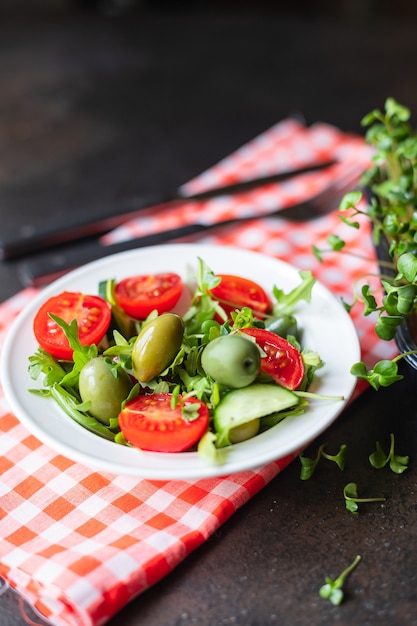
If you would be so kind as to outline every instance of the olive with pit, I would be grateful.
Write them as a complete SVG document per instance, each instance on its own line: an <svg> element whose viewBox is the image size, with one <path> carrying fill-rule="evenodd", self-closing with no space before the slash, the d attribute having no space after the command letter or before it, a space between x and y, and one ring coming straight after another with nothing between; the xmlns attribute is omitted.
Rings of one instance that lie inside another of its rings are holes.
<svg viewBox="0 0 417 626"><path fill-rule="evenodd" d="M182 319L179 315L172 313L165 313L152 320L144 326L135 341L132 351L132 366L134 375L138 381L146 383L157 376L171 364L179 350L182 343L184 331L184 323Z"/></svg>
<svg viewBox="0 0 417 626"><path fill-rule="evenodd" d="M108 425L112 419L117 417L121 409L121 404L127 397L132 387L132 383L131 379L124 369L118 368L117 373L112 370L103 357L98 356L90 359L82 369L79 376L79 391L82 402L91 402L89 413L102 423Z"/></svg>
<svg viewBox="0 0 417 626"><path fill-rule="evenodd" d="M239 388L247 386L254 382L258 375L260 368L260 351L256 344L252 341L237 334L230 334L215 338L207 344L203 350L201 357L201 364L206 374L219 383L232 388Z"/></svg>

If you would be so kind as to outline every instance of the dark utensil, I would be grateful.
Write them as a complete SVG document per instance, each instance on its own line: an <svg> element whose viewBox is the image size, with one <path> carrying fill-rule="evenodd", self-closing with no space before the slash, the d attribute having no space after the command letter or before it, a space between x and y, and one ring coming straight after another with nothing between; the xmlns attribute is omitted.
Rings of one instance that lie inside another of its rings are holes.
<svg viewBox="0 0 417 626"><path fill-rule="evenodd" d="M283 171L273 175L246 180L235 184L213 188L203 192L186 196L177 191L173 193L162 193L136 198L118 205L108 205L101 207L99 219L92 220L87 209L82 213L85 217L79 216L75 219L68 216L65 221L60 220L58 225L52 222L32 225L23 224L16 233L5 236L0 240L0 259L7 260L20 257L52 247L106 233L130 219L140 214L140 211L153 206L170 204L174 209L178 202L203 200L222 195L241 193L269 183L282 181L295 176L329 167L335 161L326 161L291 170Z"/></svg>
<svg viewBox="0 0 417 626"><path fill-rule="evenodd" d="M39 286L47 284L70 270L83 264L109 255L128 250L155 245L177 240L192 235L202 233L214 228L263 217L268 217L282 213L288 219L299 221L305 221L329 212L337 208L340 200L347 191L352 189L352 182L357 180L356 169L348 171L346 175L336 180L323 191L303 202L262 215L258 213L212 223L205 221L189 224L178 228L172 229L109 245L103 245L96 239L81 242L76 245L62 247L20 262L18 269L20 279L25 286Z"/></svg>

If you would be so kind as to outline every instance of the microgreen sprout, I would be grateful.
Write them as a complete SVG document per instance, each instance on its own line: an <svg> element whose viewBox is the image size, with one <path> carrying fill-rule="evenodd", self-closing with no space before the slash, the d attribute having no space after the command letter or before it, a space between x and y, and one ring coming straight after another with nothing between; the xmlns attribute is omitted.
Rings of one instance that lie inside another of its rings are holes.
<svg viewBox="0 0 417 626"><path fill-rule="evenodd" d="M353 303L346 307L349 311L357 301L362 303L364 316L375 315L374 333L382 340L387 341L394 339L400 326L408 316L417 314L417 133L410 123L411 111L397 102L392 98L387 98L384 111L373 110L361 120L366 130L366 142L375 149L372 164L362 174L360 186L369 190L369 199L359 190L351 191L344 196L339 207L341 222L359 231L363 224L371 222L373 243L381 253L378 259L379 273L360 277L354 288ZM368 381L375 390L391 385L402 378L397 371L397 359L417 353L411 350L390 361L384 360L377 363L369 371L364 363L357 363L352 368L351 373ZM336 233L331 233L327 239L328 249L321 250L314 246L312 251L321 263L325 253L351 254L342 238ZM376 290L374 282L377 275L380 284ZM360 253L352 253L355 257L363 258ZM362 288L355 291L360 282Z"/></svg>
<svg viewBox="0 0 417 626"><path fill-rule="evenodd" d="M325 452L324 451L324 443L319 448L316 457L312 459L300 454L299 457L301 464L301 469L300 476L301 480L308 480L313 474L321 458L323 458L336 463L340 470L344 470L345 466L346 452L347 446L343 444L336 455L331 455Z"/></svg>
<svg viewBox="0 0 417 626"><path fill-rule="evenodd" d="M366 380L376 391L381 387L386 387L397 381L401 380L404 377L398 373L398 367L397 362L400 357L397 357L392 360L384 359L376 363L373 368L369 368L362 362L355 363L350 370L351 374L357 377Z"/></svg>
<svg viewBox="0 0 417 626"><path fill-rule="evenodd" d="M391 432L390 437L390 449L388 455L383 451L379 441L376 442L376 450L369 456L369 460L372 466L376 469L384 468L388 463L390 468L394 473L401 474L407 469L409 461L409 456L396 455L394 450L395 440L394 436Z"/></svg>
<svg viewBox="0 0 417 626"><path fill-rule="evenodd" d="M362 503L381 502L385 501L385 497L358 498L357 484L352 482L347 484L344 488L343 493L345 500L346 509L350 511L351 513L356 514L358 513L359 504Z"/></svg>
<svg viewBox="0 0 417 626"><path fill-rule="evenodd" d="M357 566L361 560L361 556L357 555L352 563L334 580L328 577L325 578L325 584L321 587L319 592L321 597L330 600L335 605L340 605L344 597L343 586L348 576Z"/></svg>

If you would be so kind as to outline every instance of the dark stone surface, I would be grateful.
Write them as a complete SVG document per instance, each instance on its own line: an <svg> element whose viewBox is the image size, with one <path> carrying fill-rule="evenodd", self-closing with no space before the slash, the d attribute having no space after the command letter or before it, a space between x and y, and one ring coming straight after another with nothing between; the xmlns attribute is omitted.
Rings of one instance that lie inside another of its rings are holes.
<svg viewBox="0 0 417 626"><path fill-rule="evenodd" d="M417 113L417 84L415 79L417 44L415 19L400 20L387 16L380 19L283 14L170 12L144 10L115 20L89 13L24 18L20 15L0 20L0 205L1 235L19 228L89 211L99 216L101 204L163 189L174 189L290 113L302 113L309 122L325 121L348 131L361 132L360 118L391 95ZM309 482L299 480L299 461L293 463L171 574L124 609L108 626L215 626L236 624L242 626L417 624L417 434L414 372L407 370L406 380L391 389L366 393L310 448L311 457L322 440L330 451L337 451L342 443L348 444L348 464L343 474L332 464L323 463ZM368 457L378 439L387 448L391 431L395 434L398 453L411 455L410 467L402 476L369 467ZM347 582L345 603L336 608L317 595L326 575L335 578L359 553L363 560ZM344 509L343 486L355 481L362 496L386 496L386 503L362 505L356 517ZM9 591L0 597L0 626L24 626L15 597ZM0 264L0 300L21 289L14 261Z"/></svg>
<svg viewBox="0 0 417 626"><path fill-rule="evenodd" d="M382 107L387 96L393 96L417 111L417 88L414 78L416 51L416 21L382 18L377 21L362 19L280 13L186 12L140 11L113 20L88 12L79 15L70 12L50 17L3 17L0 21L0 199L1 237L32 229L46 222L58 225L67 216L100 215L101 206L156 192L174 189L289 114L303 114L308 122L325 121L348 131L361 132L360 118L374 107ZM15 262L0 263L0 301L21 288Z"/></svg>

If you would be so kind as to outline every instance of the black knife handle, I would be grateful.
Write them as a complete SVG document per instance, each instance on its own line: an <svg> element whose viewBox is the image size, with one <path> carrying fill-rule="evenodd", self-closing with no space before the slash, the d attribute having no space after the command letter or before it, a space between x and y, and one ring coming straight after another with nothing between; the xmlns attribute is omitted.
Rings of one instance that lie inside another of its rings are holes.
<svg viewBox="0 0 417 626"><path fill-rule="evenodd" d="M25 224L12 234L0 236L0 260L8 260L18 258L50 248L71 242L76 242L82 239L86 239L106 233L133 218L143 210L150 207L172 203L172 207L176 206L178 200L170 193L152 194L101 206L99 219L93 217L90 210L80 211L80 215L63 219L44 221L40 224Z"/></svg>
<svg viewBox="0 0 417 626"><path fill-rule="evenodd" d="M108 245L102 245L97 239L87 240L68 246L63 246L31 257L20 262L17 267L19 278L24 286L31 286L38 287L49 283L69 271L86 263L120 252L165 243L169 241L196 234L220 224L198 224L195 223L172 229Z"/></svg>
<svg viewBox="0 0 417 626"><path fill-rule="evenodd" d="M128 202L122 202L100 207L100 218L92 216L89 210L82 212L81 216L74 218L69 217L65 220L44 222L35 226L26 225L11 235L0 237L0 259L7 260L20 257L34 253L56 246L89 238L103 234L133 218L137 217L142 210L160 205L166 208L170 206L174 209L180 202L206 200L223 195L229 195L246 192L258 187L275 182L280 182L295 176L327 168L334 164L333 160L310 164L294 169L282 171L274 174L243 180L237 183L219 186L197 193L185 196L179 192L167 192L133 198Z"/></svg>

